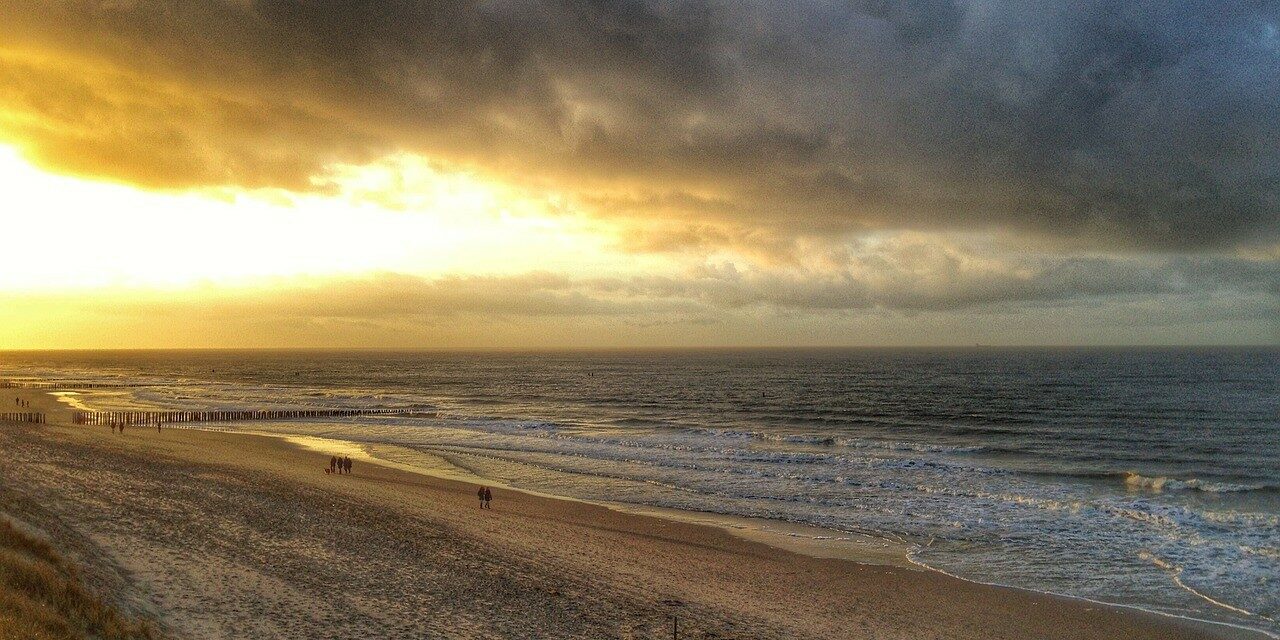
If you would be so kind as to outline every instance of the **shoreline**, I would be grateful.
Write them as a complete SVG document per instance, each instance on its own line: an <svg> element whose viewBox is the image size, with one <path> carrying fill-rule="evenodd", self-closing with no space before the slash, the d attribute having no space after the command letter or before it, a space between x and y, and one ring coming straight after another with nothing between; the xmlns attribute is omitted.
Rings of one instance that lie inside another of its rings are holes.
<svg viewBox="0 0 1280 640"><path fill-rule="evenodd" d="M909 555L908 560L914 565L924 570L938 573L959 580L978 585L1006 588L1094 604L1122 610L1129 610L1176 620L1196 626L1223 631L1229 635L1223 637L1239 638L1243 640L1251 638L1280 638L1280 636L1264 630L1229 622L1209 620L1151 609L1136 605L1110 602L1079 596L1044 590L1038 590L983 581L958 575L913 559ZM1217 627L1227 627L1224 631Z"/></svg>
<svg viewBox="0 0 1280 640"><path fill-rule="evenodd" d="M1225 627L1230 637L1245 640L1252 638L1280 639L1279 635L1264 630L1230 622L1209 620L1132 605L1105 601L1074 595L1009 585L962 576L930 565L913 557L918 546L873 535L827 529L783 521L607 501L584 500L516 487L460 469L454 474L436 472L430 469L382 459L368 452L366 445L393 446L316 436L298 436L260 431L222 430L200 426L182 428L283 439L301 448L319 453L330 452L359 451L366 463L393 466L414 473L446 479L485 484L540 497L591 504L631 514L672 520L702 526L714 527L747 541L758 542L777 549L820 559L836 559L863 564L895 567L939 574L976 585L1011 589L1031 594L1062 598L1173 619L1196 626ZM867 542L845 546L843 550L827 545L851 537L883 541L885 546L896 544L901 547L895 552L873 552L866 548ZM799 531L830 534L829 538L806 538ZM794 534L765 528L771 525L796 529ZM333 445L328 449L319 448L326 443Z"/></svg>
<svg viewBox="0 0 1280 640"><path fill-rule="evenodd" d="M910 545L872 534L840 531L791 522L611 501L582 499L517 487L496 479L484 477L453 465L447 470L392 461L377 456L370 448L406 448L399 445L390 445L316 436L300 436L253 430L224 430L213 427L193 426L180 428L277 438L316 453L358 453L363 461L448 480L486 485L549 499L569 501L598 506L630 514L667 519L690 524L715 527L748 541L759 542L775 548L816 558L845 560L867 564L933 571L937 570L911 561L907 556L912 549ZM419 455L433 455L425 452L409 449Z"/></svg>
<svg viewBox="0 0 1280 640"><path fill-rule="evenodd" d="M812 565L816 563L799 560L792 555L803 555L812 561L831 560L822 569L843 575L852 571L851 575L884 567L886 571L904 571L921 576L922 583L937 587L948 579L980 587L973 592L975 598L997 602L1016 600L1034 605L1045 599L1055 608L1074 609L1077 616L1096 611L1094 607L1084 607L1072 603L1089 603L1106 609L1108 619L1124 620L1140 629L1163 628L1171 624L1159 620L1178 621L1176 625L1166 630L1174 634L1158 633L1154 637L1197 637L1206 633L1207 637L1236 638L1269 636L1266 632L1213 621L1205 621L1118 604L1102 603L1086 599L998 585L990 585L959 577L931 567L903 568L890 564L867 564L865 559L859 562L808 553L802 549L780 546L742 534L744 530L718 523L696 512L682 514L686 519L674 517L664 522L651 522L647 520L663 520L674 515L643 507L631 510L614 505L577 501L571 498L544 495L512 488L507 489L539 500L557 503L576 503L616 513L606 519L621 521L641 530L668 530L677 524L681 531L690 531L695 536L716 537L703 530L712 527L744 544L718 542L717 546L750 548L751 544L761 544L784 553L767 553L768 556L778 556L785 563ZM233 430L212 429L204 426L192 427L170 427L164 440L186 441L186 446L164 447L161 451L169 456L179 449L189 454L190 441L203 442L215 442L237 452L256 450L264 437L276 441L293 451L280 456L296 458L307 450L302 443L289 441L300 437L281 434L256 434ZM127 436L116 439L104 434L92 435L86 429L56 424L39 430L49 435L60 432L83 445L88 439L108 448L116 448L121 443L140 443L131 448L130 454L154 452L155 446L144 438L135 439ZM453 484L470 482L464 478L433 475L431 471L380 459L370 454L370 458L362 463L383 467L389 471L398 471ZM348 441L310 437L314 446L327 447L319 450L331 453L333 444L341 442L363 453L365 444ZM578 510L566 504L557 504L552 508L573 511ZM40 391L43 398L65 407L46 392ZM1103 637L1098 635L1070 635L1064 632L1060 637ZM208 434L213 438L188 436L195 433ZM130 430L131 434L147 431L140 427ZM945 637L968 637L961 634L949 634ZM758 556L761 551L750 551L747 555ZM973 610L973 616L982 615L982 610ZM307 484L315 484L314 479L308 479ZM902 579L901 574L892 574L898 579ZM1017 627L1017 631L1026 631L1024 627ZM253 460L245 460L252 467Z"/></svg>

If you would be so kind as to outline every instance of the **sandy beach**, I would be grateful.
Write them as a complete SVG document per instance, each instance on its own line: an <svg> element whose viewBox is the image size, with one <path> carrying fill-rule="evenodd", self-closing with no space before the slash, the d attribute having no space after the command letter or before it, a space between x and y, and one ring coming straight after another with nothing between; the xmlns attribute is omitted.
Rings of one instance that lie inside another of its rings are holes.
<svg viewBox="0 0 1280 640"><path fill-rule="evenodd" d="M352 476L326 476L328 456L272 437L190 430L131 428L119 436L106 428L65 425L66 407L41 391L13 391L52 416L51 425L0 424L0 511L47 536L68 555L84 565L89 583L129 612L144 615L175 638L671 638L672 615L678 615L681 638L985 638L1203 638L1239 636L1234 631L1085 602L966 582L937 573L800 554L732 535L723 529L500 489L489 512L476 508L475 485L359 460Z"/></svg>

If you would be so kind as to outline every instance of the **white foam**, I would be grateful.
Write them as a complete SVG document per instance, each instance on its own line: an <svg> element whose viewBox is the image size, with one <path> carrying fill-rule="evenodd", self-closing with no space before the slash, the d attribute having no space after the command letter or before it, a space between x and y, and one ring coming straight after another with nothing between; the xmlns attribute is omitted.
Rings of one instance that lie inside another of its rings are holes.
<svg viewBox="0 0 1280 640"><path fill-rule="evenodd" d="M1133 489L1143 489L1155 492L1186 490L1196 490L1214 493L1225 493L1255 491L1269 488L1267 484L1241 484L1203 481L1197 478L1180 479L1163 476L1148 477L1132 471L1124 473L1124 484Z"/></svg>
<svg viewBox="0 0 1280 640"><path fill-rule="evenodd" d="M1280 640L1280 634L1252 626L1173 613L1152 608L1129 604L1109 602L1076 595L1045 590L1030 589L1019 587L1012 587L1024 591L1088 602L1105 606L1124 608L1161 616L1204 624L1221 626L1257 634L1270 638ZM957 575L919 560L917 556L919 549L907 553L907 560L922 568L973 584L979 584L989 586L1011 587L1012 586L994 582L988 582ZM1271 618L1263 618L1270 622Z"/></svg>

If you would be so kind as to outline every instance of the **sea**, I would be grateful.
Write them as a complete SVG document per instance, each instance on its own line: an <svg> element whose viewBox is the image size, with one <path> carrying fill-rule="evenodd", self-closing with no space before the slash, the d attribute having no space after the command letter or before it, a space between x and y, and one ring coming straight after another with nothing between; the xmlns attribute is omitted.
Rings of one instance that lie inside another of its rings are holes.
<svg viewBox="0 0 1280 640"><path fill-rule="evenodd" d="M580 499L803 525L819 543L849 535L872 536L902 544L911 563L966 579L1059 594L1243 627L1280 638L1280 348L973 348L965 349L797 349L559 352L174 351L0 352L0 378L95 386L63 398L93 409L398 408L409 415L199 425L352 441L411 465L416 454L516 488Z"/></svg>

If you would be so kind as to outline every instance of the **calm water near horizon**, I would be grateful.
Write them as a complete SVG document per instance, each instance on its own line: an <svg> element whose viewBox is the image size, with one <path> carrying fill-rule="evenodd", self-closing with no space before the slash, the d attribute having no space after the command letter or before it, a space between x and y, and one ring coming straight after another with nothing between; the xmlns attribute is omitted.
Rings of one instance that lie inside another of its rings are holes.
<svg viewBox="0 0 1280 640"><path fill-rule="evenodd" d="M242 428L398 445L441 457L459 467L521 487L567 496L790 521L841 531L877 534L914 545L913 560L970 579L1085 597L1280 632L1280 348L1118 349L839 349L506 353L232 351L0 353L0 378L128 384L82 396L92 408L252 409L294 407L389 407L421 409L430 416L251 423Z"/></svg>

